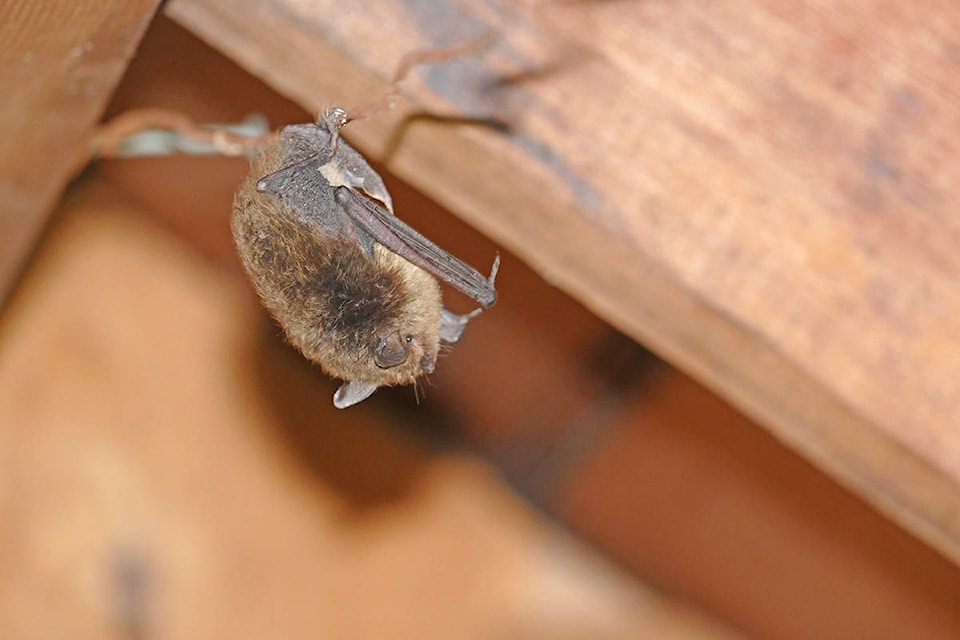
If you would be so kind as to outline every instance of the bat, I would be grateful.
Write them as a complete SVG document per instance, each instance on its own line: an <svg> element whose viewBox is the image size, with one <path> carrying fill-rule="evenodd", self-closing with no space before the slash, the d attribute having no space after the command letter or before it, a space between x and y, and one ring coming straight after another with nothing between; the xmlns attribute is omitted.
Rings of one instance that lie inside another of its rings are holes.
<svg viewBox="0 0 960 640"><path fill-rule="evenodd" d="M347 408L367 398L379 387L408 384L433 371L441 343L453 344L460 340L468 321L496 302L495 278L499 267L498 255L488 277L433 243L394 215L392 200L380 175L338 133L350 119L344 109L332 108L313 123L288 125L272 136L252 163L250 173L235 194L231 225L239 256L263 303L281 327L290 343L332 377L344 380L332 399L337 408ZM481 306L468 314L456 315L443 307L437 277L473 299Z"/></svg>

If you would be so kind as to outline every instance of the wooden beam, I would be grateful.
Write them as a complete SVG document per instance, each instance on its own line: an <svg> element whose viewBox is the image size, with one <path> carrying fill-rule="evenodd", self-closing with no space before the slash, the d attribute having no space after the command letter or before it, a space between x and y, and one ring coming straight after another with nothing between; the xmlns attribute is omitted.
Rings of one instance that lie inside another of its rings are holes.
<svg viewBox="0 0 960 640"><path fill-rule="evenodd" d="M68 180L86 161L87 139L118 82L160 0L133 0L116 4L97 0L33 0L0 3L0 86L4 86L4 97L0 104L0 244L0 301L5 297L25 257Z"/></svg>
<svg viewBox="0 0 960 640"><path fill-rule="evenodd" d="M786 442L955 561L960 561L960 273L960 140L944 133L960 129L960 11L946 1L866 0L853 9L823 0L745 0L739 3L655 2L482 3L461 1L344 3L238 0L227 7L211 0L171 0L167 13L281 92L316 111L330 104L353 106L377 99L401 55L419 47L447 45L484 35L493 37L487 54L424 69L408 85L406 107L348 128L347 135L364 151L514 252L604 318L702 380L763 423ZM463 117L502 119L510 131L407 120L414 108Z"/></svg>

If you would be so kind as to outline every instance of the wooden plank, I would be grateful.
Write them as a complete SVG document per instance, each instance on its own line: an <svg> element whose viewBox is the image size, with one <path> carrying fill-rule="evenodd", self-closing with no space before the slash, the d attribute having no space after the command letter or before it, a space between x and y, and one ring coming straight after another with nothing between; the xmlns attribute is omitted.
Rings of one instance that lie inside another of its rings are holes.
<svg viewBox="0 0 960 640"><path fill-rule="evenodd" d="M210 0L171 0L169 14L280 91L316 111L330 104L357 105L376 99L403 53L493 33L488 54L422 70L407 89L408 107L351 127L346 134L368 153L511 250L600 315L702 380L772 429L775 434L954 560L960 560L960 315L959 140L947 134L960 126L960 5L946 1L865 0L841 6L824 0L705 2L570 3L376 2L350 6L324 1L238 0L228 8ZM448 114L504 119L511 127L509 134L473 127L416 122L396 133L410 106Z"/></svg>
<svg viewBox="0 0 960 640"><path fill-rule="evenodd" d="M0 212L0 301L6 295L19 268L67 181L87 160L86 143L160 0L136 0L114 4L97 0L32 0L0 3L0 86L4 86L4 98L0 103L0 200L4 205Z"/></svg>

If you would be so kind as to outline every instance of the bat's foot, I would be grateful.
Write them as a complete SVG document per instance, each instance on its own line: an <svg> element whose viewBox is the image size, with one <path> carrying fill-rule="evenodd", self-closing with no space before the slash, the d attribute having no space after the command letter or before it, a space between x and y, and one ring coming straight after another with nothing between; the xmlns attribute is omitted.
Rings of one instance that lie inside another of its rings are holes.
<svg viewBox="0 0 960 640"><path fill-rule="evenodd" d="M444 308L442 308L441 313L440 340L449 344L454 344L460 340L465 330L468 321L481 313L484 308L479 308L466 314L458 315L451 312Z"/></svg>

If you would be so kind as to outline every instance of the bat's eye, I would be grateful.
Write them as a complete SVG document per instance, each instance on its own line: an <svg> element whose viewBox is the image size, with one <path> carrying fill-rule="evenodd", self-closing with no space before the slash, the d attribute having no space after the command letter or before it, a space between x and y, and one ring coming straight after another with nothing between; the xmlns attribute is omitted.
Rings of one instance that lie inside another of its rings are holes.
<svg viewBox="0 0 960 640"><path fill-rule="evenodd" d="M373 351L375 364L381 368L391 368L399 365L403 363L407 360L408 354L407 340L402 339L399 332L394 332L381 338Z"/></svg>
<svg viewBox="0 0 960 640"><path fill-rule="evenodd" d="M407 335L405 338L406 343L410 344L413 340L413 336L411 335Z"/></svg>

